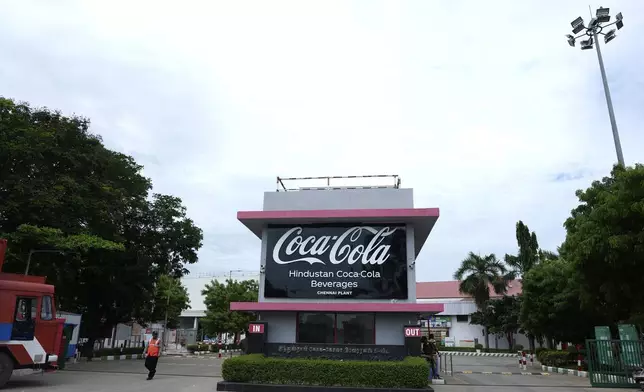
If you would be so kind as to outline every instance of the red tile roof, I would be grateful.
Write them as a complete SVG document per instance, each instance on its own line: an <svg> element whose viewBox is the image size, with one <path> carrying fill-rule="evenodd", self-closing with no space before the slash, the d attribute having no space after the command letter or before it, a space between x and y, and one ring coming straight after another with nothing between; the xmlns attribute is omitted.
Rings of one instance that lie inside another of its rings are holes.
<svg viewBox="0 0 644 392"><path fill-rule="evenodd" d="M417 282L416 291L416 295L417 299L427 299L450 298L468 298L470 297L459 292L459 281L452 281L430 282ZM516 295L521 294L522 288L521 282L518 279L510 282L508 289L507 295ZM490 289L491 297L498 297L501 296L496 294Z"/></svg>

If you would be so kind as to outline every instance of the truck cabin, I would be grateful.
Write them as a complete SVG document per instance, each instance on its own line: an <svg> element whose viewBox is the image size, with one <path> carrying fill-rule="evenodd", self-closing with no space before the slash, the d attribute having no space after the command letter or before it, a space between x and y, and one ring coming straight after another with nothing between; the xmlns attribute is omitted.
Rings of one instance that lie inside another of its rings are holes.
<svg viewBox="0 0 644 392"><path fill-rule="evenodd" d="M27 341L33 340L35 336L43 334L48 335L47 330L56 328L59 323L56 319L54 300L54 287L45 283L43 277L17 275L0 272L0 340Z"/></svg>

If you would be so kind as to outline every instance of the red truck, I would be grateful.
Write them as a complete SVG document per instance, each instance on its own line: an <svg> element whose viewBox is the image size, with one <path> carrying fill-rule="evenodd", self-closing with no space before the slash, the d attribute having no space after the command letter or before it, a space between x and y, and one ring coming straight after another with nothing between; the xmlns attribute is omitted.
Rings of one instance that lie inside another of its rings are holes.
<svg viewBox="0 0 644 392"><path fill-rule="evenodd" d="M64 320L56 318L56 311L54 295L54 286L45 283L45 277L6 273L2 272L2 268L7 247L7 241L0 238L0 389L8 382L14 370L27 369L50 371L57 368L58 356L61 348Z"/></svg>

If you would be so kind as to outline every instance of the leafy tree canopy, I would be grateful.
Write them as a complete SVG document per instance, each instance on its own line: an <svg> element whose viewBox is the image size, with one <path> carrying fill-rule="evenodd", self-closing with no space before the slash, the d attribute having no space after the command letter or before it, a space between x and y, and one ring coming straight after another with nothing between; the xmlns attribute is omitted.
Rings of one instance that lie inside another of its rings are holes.
<svg viewBox="0 0 644 392"><path fill-rule="evenodd" d="M33 253L31 273L46 276L48 281L56 286L57 303L60 309L83 314L83 327L89 337L109 336L104 333L118 322L144 321L153 311L157 280L165 274L180 278L186 271L186 265L197 261L197 251L202 245L202 232L186 215L186 210L178 197L154 194L150 198L151 181L140 174L142 168L132 157L106 149L100 138L89 133L89 120L79 117L68 117L47 109L37 109L0 97L0 221L0 236L10 238L7 260L4 268L8 272L23 272L31 249L61 249L70 251L63 254L49 253Z"/></svg>
<svg viewBox="0 0 644 392"><path fill-rule="evenodd" d="M255 280L245 280L241 281L229 279L225 283L215 280L206 286L202 293L205 297L205 304L207 309L206 316L202 321L205 332L209 334L228 333L238 333L247 329L247 324L256 319L253 314L245 312L230 312L230 302L257 302L259 289L258 284Z"/></svg>
<svg viewBox="0 0 644 392"><path fill-rule="evenodd" d="M513 347L513 335L519 332L520 326L519 320L521 304L521 297L511 296L505 295L501 298L490 299L482 309L472 314L470 323L486 327L491 334L504 335L508 340L509 347Z"/></svg>
<svg viewBox="0 0 644 392"><path fill-rule="evenodd" d="M588 189L576 191L581 204L574 209L564 225L567 232L565 241L561 248L563 257L572 263L574 269L579 272L579 280L582 304L589 309L598 309L606 318L615 322L641 317L644 313L644 229L644 165L637 164L633 167L614 166L611 175L599 181L594 181Z"/></svg>
<svg viewBox="0 0 644 392"><path fill-rule="evenodd" d="M175 278L169 275L161 275L156 283L154 301L151 315L148 319L157 321L164 320L167 312L168 328L177 328L179 324L179 315L185 310L190 308L190 299L186 288L179 278Z"/></svg>
<svg viewBox="0 0 644 392"><path fill-rule="evenodd" d="M505 256L505 262L519 275L523 275L539 262L539 247L536 234L530 231L527 225L520 221L516 223L516 237L518 245L518 253L516 256L507 254Z"/></svg>
<svg viewBox="0 0 644 392"><path fill-rule="evenodd" d="M508 282L514 278L513 274L507 272L506 266L493 254L482 256L470 252L467 257L462 261L461 265L454 274L454 279L460 280L459 292L472 296L475 302L479 308L483 308L490 297L490 288L497 294L502 294L506 292Z"/></svg>
<svg viewBox="0 0 644 392"><path fill-rule="evenodd" d="M582 343L586 337L592 336L593 328L597 321L593 314L581 308L579 298L579 287L575 282L577 278L577 273L575 265L564 260L548 260L532 268L523 278L523 289L520 313L520 321L522 326L536 336L541 336L558 341Z"/></svg>

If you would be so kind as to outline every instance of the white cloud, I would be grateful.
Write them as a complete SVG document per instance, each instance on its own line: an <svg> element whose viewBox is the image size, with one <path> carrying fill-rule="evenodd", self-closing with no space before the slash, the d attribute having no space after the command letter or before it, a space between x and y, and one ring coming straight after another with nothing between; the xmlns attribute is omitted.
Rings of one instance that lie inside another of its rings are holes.
<svg viewBox="0 0 644 392"><path fill-rule="evenodd" d="M414 187L417 207L440 207L442 215L419 260L419 280L448 279L467 251L502 254L515 251L514 225L520 218L536 231L543 246L552 250L564 239L563 222L576 202L574 191L608 172L615 156L595 52L568 48L564 36L577 15L588 18L587 3L580 1L464 1L269 1L138 2L28 1L6 3L0 18L0 94L92 118L93 131L102 134L108 146L134 155L154 182L156 191L182 196L191 216L205 229L206 241L194 270L224 272L234 268L257 269L260 242L236 220L236 210L261 209L262 192L273 188L275 175L292 176L398 173L406 186ZM644 2L615 0L610 9L624 12L626 26L604 50L626 162L631 163L644 159L644 138L641 133L644 77L644 44L639 39L644 29ZM555 181L563 175L574 178L584 172L582 179Z"/></svg>

